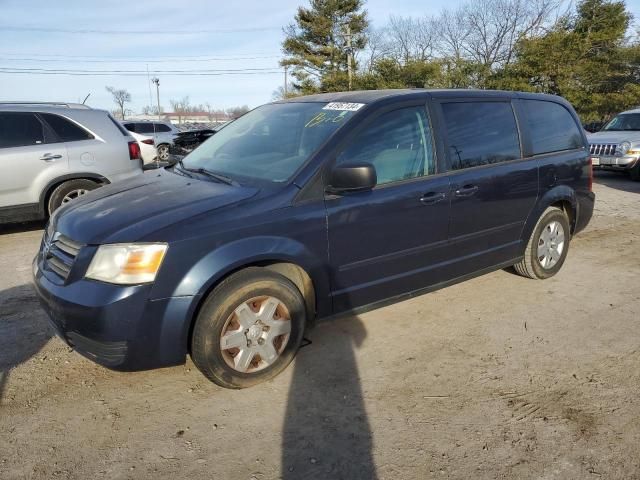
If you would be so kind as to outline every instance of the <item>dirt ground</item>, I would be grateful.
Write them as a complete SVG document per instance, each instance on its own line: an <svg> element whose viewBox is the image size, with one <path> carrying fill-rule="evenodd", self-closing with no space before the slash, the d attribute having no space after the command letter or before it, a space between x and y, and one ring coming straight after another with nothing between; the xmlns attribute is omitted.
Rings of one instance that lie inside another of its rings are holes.
<svg viewBox="0 0 640 480"><path fill-rule="evenodd" d="M597 206L589 228L572 241L567 263L556 277L546 281L531 281L502 270L449 288L356 317L322 323L308 336L312 341L283 375L268 383L242 391L223 390L205 380L190 362L180 367L140 373L113 373L75 354L53 335L30 287L30 263L41 237L41 225L4 228L0 235L0 479L88 478L295 479L416 479L433 478L640 479L640 184L614 174L600 173L596 179Z"/></svg>

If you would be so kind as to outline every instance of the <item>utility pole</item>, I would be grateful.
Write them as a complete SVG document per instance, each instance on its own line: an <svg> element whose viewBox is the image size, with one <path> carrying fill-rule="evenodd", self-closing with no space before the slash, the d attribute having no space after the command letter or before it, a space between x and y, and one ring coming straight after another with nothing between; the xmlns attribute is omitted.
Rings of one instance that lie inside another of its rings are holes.
<svg viewBox="0 0 640 480"><path fill-rule="evenodd" d="M346 32L345 35L347 51L347 59L348 81L348 90L352 90L352 74L353 76L352 67L352 39L350 27L348 21L345 25Z"/></svg>
<svg viewBox="0 0 640 480"><path fill-rule="evenodd" d="M287 98L288 90L288 80L287 76L288 70L288 65L284 65L284 96L285 100Z"/></svg>
<svg viewBox="0 0 640 480"><path fill-rule="evenodd" d="M158 120L161 120L161 111L160 107L159 90L160 81L159 78L155 77L150 81L156 85L157 101L157 108Z"/></svg>

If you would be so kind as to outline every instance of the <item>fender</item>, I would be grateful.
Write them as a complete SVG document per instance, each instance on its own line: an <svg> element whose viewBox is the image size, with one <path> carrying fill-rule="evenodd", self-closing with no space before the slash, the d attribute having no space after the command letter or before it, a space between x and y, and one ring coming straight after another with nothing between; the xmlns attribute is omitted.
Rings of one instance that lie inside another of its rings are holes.
<svg viewBox="0 0 640 480"><path fill-rule="evenodd" d="M46 210L46 203L49 193L55 185L62 183L69 180L80 179L85 179L94 180L98 183L105 185L110 183L108 179L96 173L84 172L75 172L73 173L60 176L48 182L44 189L40 194L39 207L39 215L44 218Z"/></svg>
<svg viewBox="0 0 640 480"><path fill-rule="evenodd" d="M578 204L575 191L571 188L565 185L558 185L546 192L537 202L527 219L523 228L522 238L522 242L526 244L530 237L537 222L546 208L555 203L562 201L570 202L573 214L570 227L573 233L575 226L576 218L578 218Z"/></svg>

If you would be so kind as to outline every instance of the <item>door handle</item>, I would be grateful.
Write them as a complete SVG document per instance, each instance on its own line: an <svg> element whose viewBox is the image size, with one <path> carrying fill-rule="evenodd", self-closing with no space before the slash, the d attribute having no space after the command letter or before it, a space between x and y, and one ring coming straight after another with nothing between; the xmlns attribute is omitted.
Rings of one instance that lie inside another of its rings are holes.
<svg viewBox="0 0 640 480"><path fill-rule="evenodd" d="M430 192L425 194L420 198L420 202L421 202L425 205L432 205L437 203L445 199L446 197L445 193L439 192Z"/></svg>
<svg viewBox="0 0 640 480"><path fill-rule="evenodd" d="M461 188L456 190L455 193L456 197L468 197L473 195L478 191L479 187L475 185L465 185L465 186Z"/></svg>
<svg viewBox="0 0 640 480"><path fill-rule="evenodd" d="M49 162L62 158L62 155L59 154L53 155L49 153L45 153L40 159L40 160Z"/></svg>

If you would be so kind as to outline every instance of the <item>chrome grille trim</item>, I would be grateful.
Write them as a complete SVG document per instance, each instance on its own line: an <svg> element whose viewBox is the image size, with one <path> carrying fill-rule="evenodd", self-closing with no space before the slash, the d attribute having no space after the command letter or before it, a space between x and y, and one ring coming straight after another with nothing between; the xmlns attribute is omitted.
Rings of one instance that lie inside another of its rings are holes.
<svg viewBox="0 0 640 480"><path fill-rule="evenodd" d="M65 281L68 277L72 267L77 256L83 245L76 242L56 232L51 239L45 234L44 246L43 253L45 266Z"/></svg>
<svg viewBox="0 0 640 480"><path fill-rule="evenodd" d="M594 155L613 156L616 154L617 144L613 144L607 143L609 144L590 144L590 154Z"/></svg>

